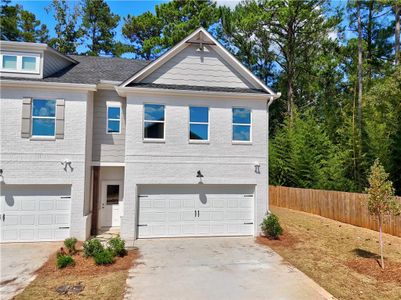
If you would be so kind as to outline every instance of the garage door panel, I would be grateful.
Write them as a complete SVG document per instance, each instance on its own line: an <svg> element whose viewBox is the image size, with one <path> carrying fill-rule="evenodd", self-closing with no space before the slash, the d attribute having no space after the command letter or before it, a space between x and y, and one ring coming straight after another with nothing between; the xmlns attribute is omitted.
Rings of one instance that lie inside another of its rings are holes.
<svg viewBox="0 0 401 300"><path fill-rule="evenodd" d="M138 238L155 237L196 236L253 235L253 225L246 225L243 223L252 223L254 212L253 213L254 200L253 195L248 193L255 188L253 187L244 186L244 194L239 187L197 186L192 188L188 187L171 186L167 188L156 186L147 186L146 189L139 188L140 194L139 199L139 224L146 225L138 228ZM160 214L164 216L164 218L160 217ZM148 193L140 193L145 191Z"/></svg>
<svg viewBox="0 0 401 300"><path fill-rule="evenodd" d="M71 199L70 195L71 187L67 185L7 185L7 188L2 190L1 199L2 210L5 214L5 221L2 225L0 242L20 242L47 241L62 240L69 236L70 220Z"/></svg>

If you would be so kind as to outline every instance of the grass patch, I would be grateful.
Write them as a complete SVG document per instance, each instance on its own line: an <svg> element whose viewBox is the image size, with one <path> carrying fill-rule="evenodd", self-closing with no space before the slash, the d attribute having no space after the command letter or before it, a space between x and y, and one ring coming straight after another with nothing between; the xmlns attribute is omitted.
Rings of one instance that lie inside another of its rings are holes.
<svg viewBox="0 0 401 300"><path fill-rule="evenodd" d="M37 276L33 282L21 293L17 295L14 299L18 300L29 299L122 299L125 291L125 285L129 269L133 266L134 262L139 256L138 250L131 250L123 257L116 257L114 264L97 266L91 257L86 258L83 254L83 250L79 249L73 257L75 262L75 266L68 266L62 269L57 269L56 264L56 254L52 255L46 263L36 272ZM67 292L62 294L63 287ZM76 287L79 287L78 291L74 292Z"/></svg>
<svg viewBox="0 0 401 300"><path fill-rule="evenodd" d="M310 214L277 207L271 207L272 212L278 216L285 232L277 241L258 237L257 241L272 248L289 262L313 279L338 299L386 299L391 300L400 299L401 293L401 238L385 234L384 237L385 245L384 249L386 270L382 271L377 261L379 251L378 232L346 224Z"/></svg>

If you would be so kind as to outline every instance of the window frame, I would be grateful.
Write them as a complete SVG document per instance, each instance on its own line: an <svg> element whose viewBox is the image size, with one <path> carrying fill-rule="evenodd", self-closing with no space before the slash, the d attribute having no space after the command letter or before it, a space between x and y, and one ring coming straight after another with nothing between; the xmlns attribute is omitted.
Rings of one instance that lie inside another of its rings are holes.
<svg viewBox="0 0 401 300"><path fill-rule="evenodd" d="M252 136L253 130L253 113L251 108L242 106L233 106L231 110L231 136L232 144L252 144L253 140L253 134ZM250 128L250 135L249 137L250 139L246 141L240 140L234 140L234 126L249 126ZM233 110L237 108L238 109L245 109L249 110L250 114L250 123L234 123L234 115Z"/></svg>
<svg viewBox="0 0 401 300"><path fill-rule="evenodd" d="M112 134L110 135L117 134L121 134L122 120L121 121L122 111L122 106L120 102L107 102L106 105L106 134ZM108 114L109 108L119 108L120 110L120 119L113 119L108 117ZM110 132L108 131L109 125L109 121L119 121L119 131L117 132Z"/></svg>
<svg viewBox="0 0 401 300"><path fill-rule="evenodd" d="M11 73L33 74L39 74L40 72L40 61L41 55L38 53L32 53L12 52L1 52L0 55L0 72ZM15 56L16 58L16 68L14 69L3 68L3 57L6 56ZM22 68L22 63L23 57L31 57L35 58L35 69L33 70L26 70Z"/></svg>
<svg viewBox="0 0 401 300"><path fill-rule="evenodd" d="M210 143L210 107L205 105L191 105L189 106L188 107L188 142L190 143L199 144L206 143ZM208 137L207 140L202 140L192 139L190 138L191 130L191 126L192 124L205 125L207 125L207 133ZM191 114L191 107L207 108L208 112L208 122L191 122L191 118L190 120Z"/></svg>
<svg viewBox="0 0 401 300"><path fill-rule="evenodd" d="M142 113L142 136L143 142L147 142L164 143L166 138L166 129L167 113L166 115L167 106L163 103L155 103L145 102L147 103L143 103L142 108L143 112ZM163 106L164 108L164 119L163 121L153 120L146 120L145 117L145 106L147 105L156 105ZM163 138L146 138L145 135L145 123L147 122L158 123L162 123L163 125Z"/></svg>
<svg viewBox="0 0 401 300"><path fill-rule="evenodd" d="M57 126L57 100L55 99L46 99L32 98L31 107L31 137L33 138L46 139L54 139L56 138ZM33 111L34 113L34 102L35 100L54 101L55 103L55 113L54 117L44 116L34 116ZM33 127L34 119L50 119L54 120L54 134L52 135L34 135L33 132Z"/></svg>

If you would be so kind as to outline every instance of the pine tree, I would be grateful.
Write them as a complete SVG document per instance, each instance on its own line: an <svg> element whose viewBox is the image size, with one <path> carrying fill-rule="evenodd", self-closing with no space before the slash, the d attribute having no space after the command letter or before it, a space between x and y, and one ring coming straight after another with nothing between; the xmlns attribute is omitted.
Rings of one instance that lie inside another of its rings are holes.
<svg viewBox="0 0 401 300"><path fill-rule="evenodd" d="M115 30L118 25L120 18L118 15L112 13L108 4L103 0L85 0L83 4L82 31L86 41L91 41L86 46L90 49L86 53L89 55L97 56L101 54L109 54L113 53L113 48L117 45L114 40Z"/></svg>

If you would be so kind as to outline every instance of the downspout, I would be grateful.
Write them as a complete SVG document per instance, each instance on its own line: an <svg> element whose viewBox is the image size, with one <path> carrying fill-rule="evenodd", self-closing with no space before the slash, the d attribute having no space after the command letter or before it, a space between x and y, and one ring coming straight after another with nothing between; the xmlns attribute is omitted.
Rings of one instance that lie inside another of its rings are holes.
<svg viewBox="0 0 401 300"><path fill-rule="evenodd" d="M269 189L269 108L275 99L277 99L281 97L281 93L278 93L275 95L270 96L267 102L266 111L266 134L267 134L266 138L266 142L267 150L266 148L267 153L266 158L266 178L267 188L268 212L270 212L269 206L270 208Z"/></svg>

